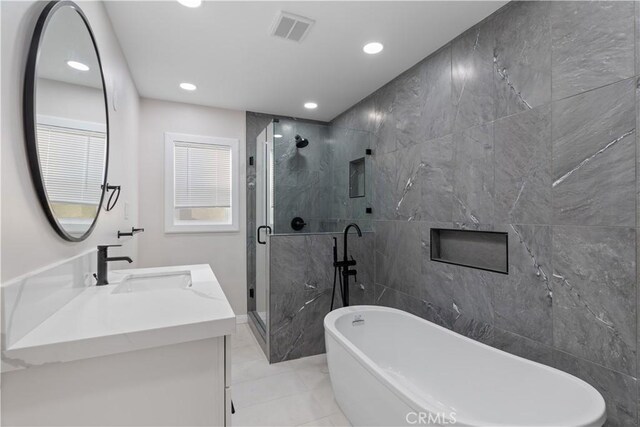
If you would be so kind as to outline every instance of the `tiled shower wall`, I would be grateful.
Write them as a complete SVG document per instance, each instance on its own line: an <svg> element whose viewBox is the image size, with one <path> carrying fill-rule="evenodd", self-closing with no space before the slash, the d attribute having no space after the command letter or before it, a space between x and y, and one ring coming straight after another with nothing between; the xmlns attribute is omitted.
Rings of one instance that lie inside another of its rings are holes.
<svg viewBox="0 0 640 427"><path fill-rule="evenodd" d="M300 212L307 208L304 203L295 203L295 194L312 190L313 183L318 181L313 181L308 177L316 175L307 172L305 180L305 170L300 170L301 162L309 163L308 154L304 157L291 150L291 142L297 131L307 135L307 130L314 130L318 128L327 128L324 124L259 113L246 112L246 172L247 176L246 201L247 211L246 215L247 227L247 280L248 290L256 287L256 231L258 224L256 224L256 168L255 164L256 154L256 140L258 136L269 124L274 118L278 119L285 127L279 126L278 132L289 132L277 141L274 147L276 170L281 169L273 175L276 182L275 196L280 198L276 203L275 233L282 233L284 229L291 231L289 224L293 214L305 216L306 212ZM288 179L290 183L296 183L297 179L301 179L301 187L295 192L285 187ZM310 137L321 147L327 144L324 140L318 144L320 130L316 132ZM249 299L248 311L255 311L255 302ZM307 198L302 201L308 202L312 199ZM252 165L250 158L255 159ZM315 150L321 152L318 148L314 147ZM319 165L315 170L320 171ZM326 166L321 169L326 170ZM292 196L287 195L292 192ZM319 191L310 191L316 193Z"/></svg>
<svg viewBox="0 0 640 427"><path fill-rule="evenodd" d="M375 298L378 304L398 307L496 347L568 371L594 385L606 399L610 425L638 425L638 303L636 257L638 223L637 144L637 53L640 43L636 32L638 5L631 2L535 2L512 2L332 121L334 128L366 130L372 134L374 153ZM429 229L436 226L503 231L509 232L509 276L433 262L429 260Z"/></svg>
<svg viewBox="0 0 640 427"><path fill-rule="evenodd" d="M365 197L349 198L349 162L363 157L367 166L365 172L371 172L371 159L365 153L370 146L370 133L366 131L333 128L326 124L286 118L281 118L275 127L275 133L283 136L274 140L274 179L275 183L274 198L275 225L274 230L275 234L296 233L339 232L349 222L358 221L364 230L370 223L366 209L371 206L371 179L365 179ZM302 230L296 231L291 228L291 220L295 217L302 217L307 224ZM298 134L310 141L307 147L296 149L294 138Z"/></svg>
<svg viewBox="0 0 640 427"><path fill-rule="evenodd" d="M329 129L327 125L311 123L290 119L280 119L275 126L275 133L283 136L274 140L274 232L277 234L298 232L291 228L291 222L294 217L302 217L307 225L298 233L318 232L323 228L324 222L329 216L331 205L331 182L333 170L331 159L331 147L328 141L328 133ZM297 149L295 143L294 137L299 134L310 141L307 147Z"/></svg>
<svg viewBox="0 0 640 427"><path fill-rule="evenodd" d="M321 233L304 235L273 235L270 240L270 283L270 353L269 358L271 363L324 353L325 348L323 319L330 310L334 273L332 256L333 250L333 238L337 238L339 259L343 257L342 234ZM370 232L364 232L362 237L350 236L349 243L349 251L358 264L353 267L358 273L356 278L350 278L350 301L352 305L361 304L373 304L374 290L374 235ZM338 291L336 291L334 308L341 307Z"/></svg>
<svg viewBox="0 0 640 427"><path fill-rule="evenodd" d="M371 159L365 155L365 150L371 147L370 133L366 131L333 128L327 123L247 112L247 161L251 156L255 158L256 138L274 117L279 119L274 132L283 136L274 140L274 205L275 209L274 230L275 234L300 233L298 234L340 231L346 223L358 220L363 229L371 222L365 208L371 207ZM349 162L364 157L367 165L366 190L365 198L349 198ZM252 215L255 208L255 167L248 163L248 198ZM302 217L307 224L303 230L296 231L291 228L291 220L297 216ZM294 138L298 134L311 141L307 147L296 150Z"/></svg>
<svg viewBox="0 0 640 427"><path fill-rule="evenodd" d="M364 220L371 195L371 159L367 158L367 197L356 199L348 198L348 165L350 160L365 156L365 150L370 147L370 135L366 131L334 129L325 124L280 117L276 131L284 136L274 141L275 174L275 230L270 239L270 260L269 321L268 330L270 341L267 352L272 363L325 352L324 343L323 318L330 310L333 281L333 238L338 239L338 256L342 257L342 234L330 232L342 229L347 222L356 220L365 231L369 222ZM255 200L255 166L250 165L249 158L256 155L256 138L274 116L247 112L247 275L249 288L256 288L255 243ZM372 304L374 287L373 247L374 239L373 233L365 232L362 238L350 237L350 253L357 261L357 283L350 286L352 304ZM289 224L293 216L302 216L309 224L301 233L292 234ZM308 147L296 151L292 141L297 132L311 141ZM255 311L255 302L249 299L248 311ZM336 308L341 305L336 293Z"/></svg>

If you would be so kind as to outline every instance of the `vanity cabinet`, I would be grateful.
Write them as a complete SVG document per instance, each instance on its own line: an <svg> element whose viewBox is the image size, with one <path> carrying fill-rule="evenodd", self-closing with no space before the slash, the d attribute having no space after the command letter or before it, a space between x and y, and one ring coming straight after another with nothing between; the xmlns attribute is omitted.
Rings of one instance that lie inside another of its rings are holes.
<svg viewBox="0 0 640 427"><path fill-rule="evenodd" d="M79 270L72 267L51 271L10 283L3 288L4 339L2 353L2 425L64 426L231 426L231 336L236 331L236 317L209 265L196 265L110 271L109 285L81 287L68 301L59 300L60 307L53 310L49 299L46 314L37 308L42 306L36 290L44 283L51 289L58 285L65 296L68 289L67 280L52 281L52 276L70 279ZM82 265L75 259L71 266Z"/></svg>
<svg viewBox="0 0 640 427"><path fill-rule="evenodd" d="M119 426L215 426L230 425L229 361L225 350L229 337L213 338L63 363L52 363L4 373L2 377L2 425Z"/></svg>

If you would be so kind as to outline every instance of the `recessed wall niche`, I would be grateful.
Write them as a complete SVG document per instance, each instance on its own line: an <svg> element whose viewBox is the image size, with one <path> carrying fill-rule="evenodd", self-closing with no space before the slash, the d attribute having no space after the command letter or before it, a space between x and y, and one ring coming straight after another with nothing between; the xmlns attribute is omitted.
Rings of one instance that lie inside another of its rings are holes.
<svg viewBox="0 0 640 427"><path fill-rule="evenodd" d="M351 161L349 165L349 197L352 198L365 197L365 158L363 157L358 159Z"/></svg>
<svg viewBox="0 0 640 427"><path fill-rule="evenodd" d="M430 252L432 261L440 262L499 273L508 275L508 233L504 232L446 229L431 228L430 232L431 236Z"/></svg>

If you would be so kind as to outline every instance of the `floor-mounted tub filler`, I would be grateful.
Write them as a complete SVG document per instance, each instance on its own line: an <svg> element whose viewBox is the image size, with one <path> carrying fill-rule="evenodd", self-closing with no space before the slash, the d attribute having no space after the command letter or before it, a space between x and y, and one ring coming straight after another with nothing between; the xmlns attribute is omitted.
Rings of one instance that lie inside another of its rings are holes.
<svg viewBox="0 0 640 427"><path fill-rule="evenodd" d="M328 366L336 400L354 426L428 425L491 426L602 426L606 420L605 403L601 395L591 386L578 378L559 370L515 356L465 337L408 313L391 308L372 306L352 306L329 312L324 321Z"/></svg>

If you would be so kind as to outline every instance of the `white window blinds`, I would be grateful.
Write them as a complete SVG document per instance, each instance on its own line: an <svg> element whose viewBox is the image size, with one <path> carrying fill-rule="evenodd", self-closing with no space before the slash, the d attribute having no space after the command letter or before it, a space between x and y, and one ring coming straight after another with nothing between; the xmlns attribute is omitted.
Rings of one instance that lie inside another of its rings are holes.
<svg viewBox="0 0 640 427"><path fill-rule="evenodd" d="M231 169L231 147L226 145L204 144L175 141L174 156L175 161L174 168L175 185L174 204L175 208L192 208L231 207L231 192L232 188Z"/></svg>
<svg viewBox="0 0 640 427"><path fill-rule="evenodd" d="M95 205L99 204L103 182L106 148L106 136L105 132L57 126L43 123L37 123L38 153L44 182L48 197L51 202L76 204Z"/></svg>

